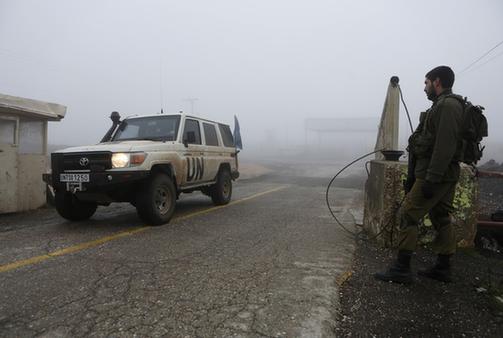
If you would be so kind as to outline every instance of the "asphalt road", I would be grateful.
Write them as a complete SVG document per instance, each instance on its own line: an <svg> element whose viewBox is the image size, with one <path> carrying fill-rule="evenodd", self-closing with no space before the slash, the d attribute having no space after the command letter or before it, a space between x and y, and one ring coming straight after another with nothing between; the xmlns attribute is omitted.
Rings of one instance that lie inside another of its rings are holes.
<svg viewBox="0 0 503 338"><path fill-rule="evenodd" d="M214 207L209 198L199 193L185 195L178 201L174 219L168 224L158 227L147 227L138 218L134 208L124 203L100 208L93 218L86 222L70 223L59 217L54 209L48 208L28 213L0 216L0 337L155 336L184 337L242 336L247 337L306 337L333 336L338 308L338 282L349 268L354 246L353 239L335 225L325 206L325 189L330 177L326 174L339 169L327 164L316 166L311 165L297 166L291 164L273 165L270 173L261 177L235 182L232 203L223 207ZM350 228L355 221L347 211L356 210L361 202L361 191L345 188L337 188L331 196L335 210Z"/></svg>

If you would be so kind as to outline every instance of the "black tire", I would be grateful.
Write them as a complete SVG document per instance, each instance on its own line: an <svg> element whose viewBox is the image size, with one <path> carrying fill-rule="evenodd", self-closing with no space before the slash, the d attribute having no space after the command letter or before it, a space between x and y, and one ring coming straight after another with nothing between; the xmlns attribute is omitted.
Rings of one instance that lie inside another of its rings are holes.
<svg viewBox="0 0 503 338"><path fill-rule="evenodd" d="M147 181L145 185L141 190L136 199L136 207L138 214L142 220L149 224L155 226L164 224L169 222L174 213L177 197L174 184L172 180L169 176L162 174L157 174Z"/></svg>
<svg viewBox="0 0 503 338"><path fill-rule="evenodd" d="M224 205L229 203L231 199L232 193L232 181L230 173L227 169L221 169L218 174L217 178L217 182L210 189L210 195L214 204L217 205Z"/></svg>
<svg viewBox="0 0 503 338"><path fill-rule="evenodd" d="M56 192L54 199L56 209L59 214L64 218L71 221L80 221L89 219L95 212L97 208L97 204L92 202L84 202L80 201L72 194L68 192Z"/></svg>

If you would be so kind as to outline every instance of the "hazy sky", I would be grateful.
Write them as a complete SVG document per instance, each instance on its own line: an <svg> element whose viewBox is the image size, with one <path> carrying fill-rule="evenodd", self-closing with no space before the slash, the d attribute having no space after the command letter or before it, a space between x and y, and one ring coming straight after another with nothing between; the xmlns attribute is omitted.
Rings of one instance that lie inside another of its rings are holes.
<svg viewBox="0 0 503 338"><path fill-rule="evenodd" d="M232 124L234 114L238 115L245 144L259 141L266 135L274 133L279 141L294 144L304 142L303 122L305 118L373 117L379 120L389 79L397 74L415 125L419 112L430 106L423 92L424 74L433 67L442 64L450 65L458 75L454 90L486 107L492 141L503 141L498 132L503 112L503 44L475 67L461 73L464 68L503 39L503 0L455 1L306 1L278 0L134 1L0 0L0 93L55 102L68 106L67 117L59 123L51 123L49 142L55 144L80 144L97 142L111 124L107 116L115 109L123 115L157 113L163 105L164 113L190 112L189 98L197 98L194 111L200 115ZM401 135L403 140L408 134L403 113Z"/></svg>

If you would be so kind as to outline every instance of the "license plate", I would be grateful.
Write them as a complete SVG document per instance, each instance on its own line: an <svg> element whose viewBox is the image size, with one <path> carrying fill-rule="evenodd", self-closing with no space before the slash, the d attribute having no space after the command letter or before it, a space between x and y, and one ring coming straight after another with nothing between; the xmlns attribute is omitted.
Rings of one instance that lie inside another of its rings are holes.
<svg viewBox="0 0 503 338"><path fill-rule="evenodd" d="M89 182L89 174L60 174L60 182Z"/></svg>

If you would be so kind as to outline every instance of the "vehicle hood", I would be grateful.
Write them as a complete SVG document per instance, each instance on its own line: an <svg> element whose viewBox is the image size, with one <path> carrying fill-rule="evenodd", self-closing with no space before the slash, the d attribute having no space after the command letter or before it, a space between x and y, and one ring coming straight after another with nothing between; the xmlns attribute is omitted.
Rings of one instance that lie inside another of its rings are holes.
<svg viewBox="0 0 503 338"><path fill-rule="evenodd" d="M143 140L139 141L108 142L92 145L72 147L66 148L59 150L55 151L55 153L87 152L107 151L114 152L124 152L137 151L148 150L153 145L161 143L157 141ZM166 144L174 144L174 142L166 142Z"/></svg>

